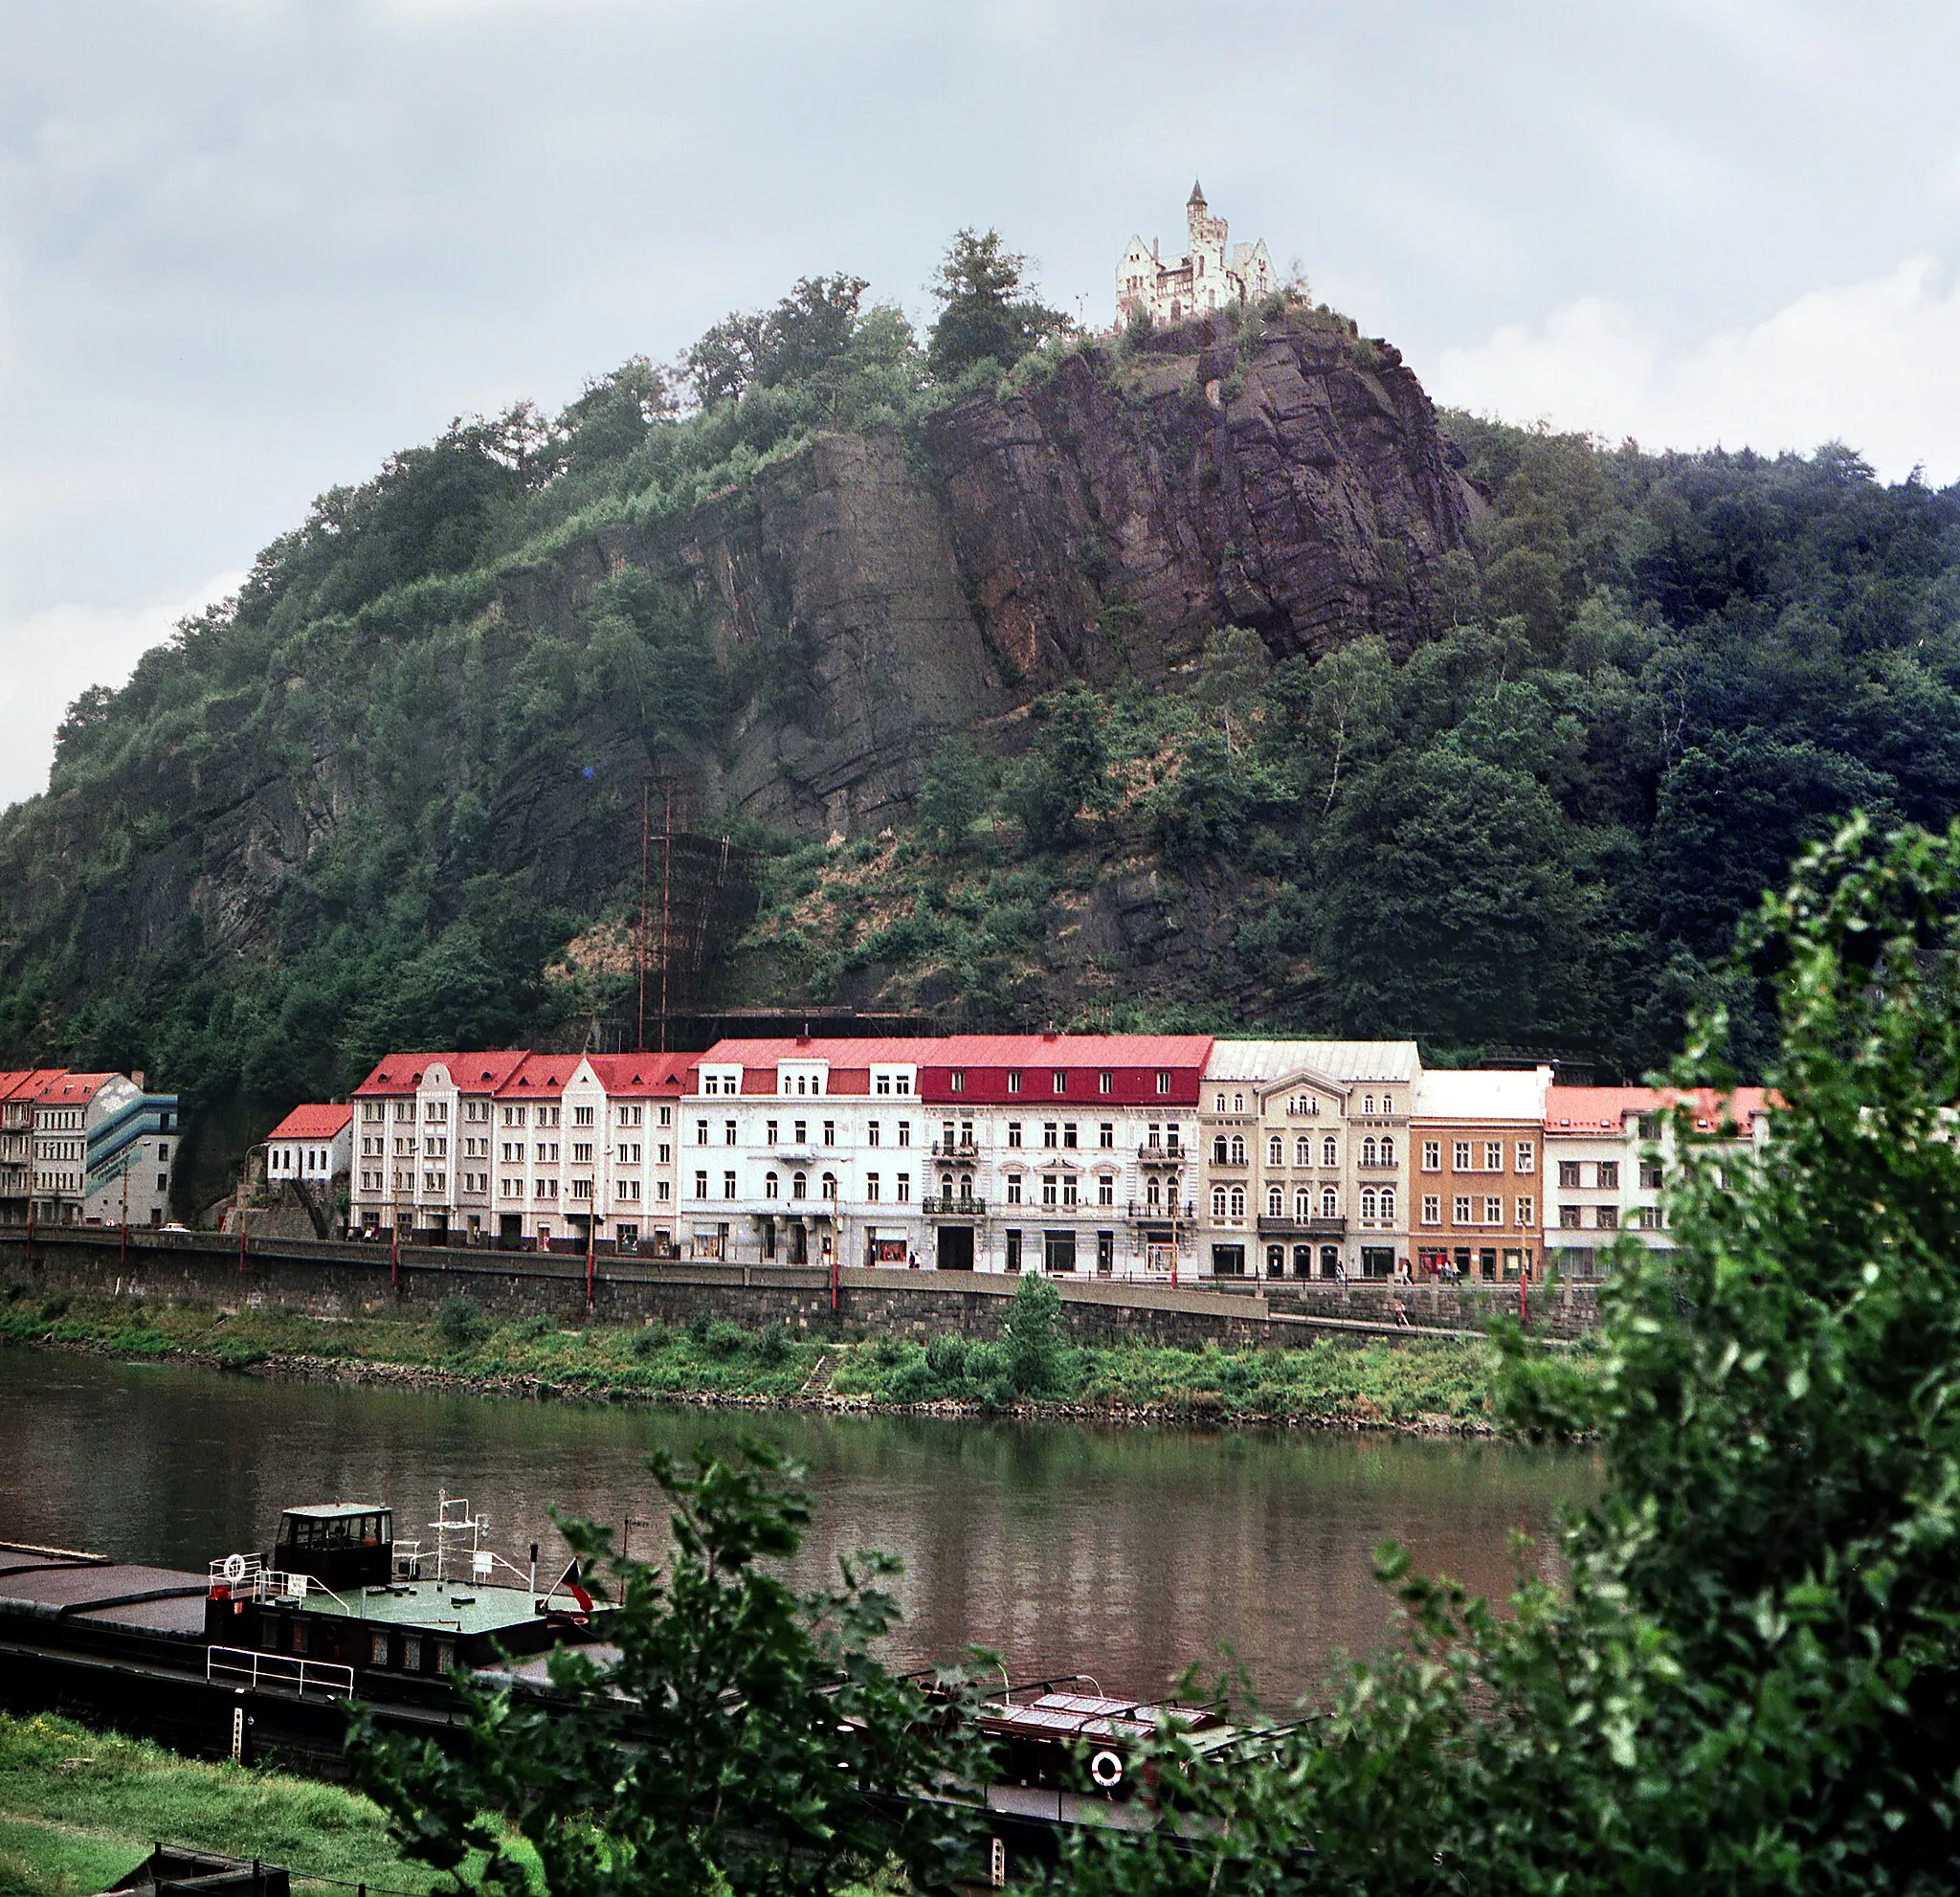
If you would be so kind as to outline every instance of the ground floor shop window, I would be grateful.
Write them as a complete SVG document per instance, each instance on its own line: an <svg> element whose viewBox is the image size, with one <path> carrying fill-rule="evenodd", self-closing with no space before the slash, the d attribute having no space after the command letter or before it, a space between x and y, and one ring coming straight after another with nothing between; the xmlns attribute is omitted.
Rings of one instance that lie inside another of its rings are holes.
<svg viewBox="0 0 1960 1897"><path fill-rule="evenodd" d="M1072 1230L1044 1232L1044 1268L1051 1274L1074 1273L1076 1267L1076 1235Z"/></svg>
<svg viewBox="0 0 1960 1897"><path fill-rule="evenodd" d="M1004 1234L1005 1243L1005 1270L1012 1274L1017 1274L1021 1268L1022 1233L1018 1230L1009 1230Z"/></svg>
<svg viewBox="0 0 1960 1897"><path fill-rule="evenodd" d="M1243 1277L1245 1273L1245 1249L1243 1245L1214 1244L1213 1248L1213 1275L1219 1277Z"/></svg>
<svg viewBox="0 0 1960 1897"><path fill-rule="evenodd" d="M1311 1277L1312 1267L1313 1248L1306 1244L1297 1244L1292 1249L1292 1269L1294 1277L1303 1279Z"/></svg>
<svg viewBox="0 0 1960 1897"><path fill-rule="evenodd" d="M1392 1247L1364 1246L1361 1251L1361 1270L1363 1278L1372 1280L1387 1280L1393 1275L1394 1254Z"/></svg>
<svg viewBox="0 0 1960 1897"><path fill-rule="evenodd" d="M1271 1244L1266 1247L1265 1269L1268 1279L1277 1279L1284 1276L1285 1247L1278 1244Z"/></svg>

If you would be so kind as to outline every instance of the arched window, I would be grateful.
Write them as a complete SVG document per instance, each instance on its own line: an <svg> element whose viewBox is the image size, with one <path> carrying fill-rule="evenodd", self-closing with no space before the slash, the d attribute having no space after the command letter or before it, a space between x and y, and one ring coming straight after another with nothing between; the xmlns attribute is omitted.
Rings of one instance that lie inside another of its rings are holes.
<svg viewBox="0 0 1960 1897"><path fill-rule="evenodd" d="M1394 1110L1392 1105L1392 1095L1385 1094L1382 1099L1382 1111L1384 1115L1392 1114Z"/></svg>
<svg viewBox="0 0 1960 1897"><path fill-rule="evenodd" d="M1371 1093L1365 1096L1364 1105L1364 1114L1371 1115L1375 1112L1374 1097Z"/></svg>
<svg viewBox="0 0 1960 1897"><path fill-rule="evenodd" d="M964 1173L960 1176L959 1187L960 1196L964 1199L970 1199L972 1195L973 1179L971 1173Z"/></svg>
<svg viewBox="0 0 1960 1897"><path fill-rule="evenodd" d="M1214 1189L1212 1199L1212 1211L1214 1218L1223 1218L1226 1213L1227 1199L1225 1189L1221 1186Z"/></svg>
<svg viewBox="0 0 1960 1897"><path fill-rule="evenodd" d="M768 1199L777 1199L780 1195L780 1183L778 1174L771 1171L766 1173L765 1182L765 1196Z"/></svg>
<svg viewBox="0 0 1960 1897"><path fill-rule="evenodd" d="M835 1201L837 1196L837 1182L834 1173L826 1172L821 1176L820 1189L822 1197L827 1200Z"/></svg>
<svg viewBox="0 0 1960 1897"><path fill-rule="evenodd" d="M1395 1160L1395 1144L1392 1136L1385 1136L1380 1143L1381 1163L1385 1166L1393 1165Z"/></svg>
<svg viewBox="0 0 1960 1897"><path fill-rule="evenodd" d="M1295 1219L1303 1222L1310 1216L1311 1193L1303 1188L1295 1192Z"/></svg>
<svg viewBox="0 0 1960 1897"><path fill-rule="evenodd" d="M1331 1167L1337 1164L1337 1144L1334 1137L1328 1136L1323 1139L1321 1164L1325 1167Z"/></svg>
<svg viewBox="0 0 1960 1897"><path fill-rule="evenodd" d="M952 1173L942 1174L941 1185L942 1194L949 1198L954 1193L954 1181Z"/></svg>
<svg viewBox="0 0 1960 1897"><path fill-rule="evenodd" d="M1227 1163L1228 1147L1226 1139L1221 1135L1214 1139L1214 1162L1221 1165Z"/></svg>
<svg viewBox="0 0 1960 1897"><path fill-rule="evenodd" d="M796 1095L803 1096L806 1092L806 1077L799 1075L796 1080Z"/></svg>
<svg viewBox="0 0 1960 1897"><path fill-rule="evenodd" d="M1268 1163L1277 1166L1283 1164L1283 1142L1280 1136L1275 1135L1268 1139Z"/></svg>
<svg viewBox="0 0 1960 1897"><path fill-rule="evenodd" d="M1331 1187L1325 1187L1321 1194L1321 1216L1325 1218L1332 1218L1338 1216L1338 1198L1335 1189Z"/></svg>
<svg viewBox="0 0 1960 1897"><path fill-rule="evenodd" d="M1246 1162L1246 1150L1244 1139L1240 1136L1234 1136L1231 1142L1231 1163L1236 1166L1243 1166Z"/></svg>
<svg viewBox="0 0 1960 1897"><path fill-rule="evenodd" d="M1360 1156L1362 1166L1374 1166L1377 1162L1377 1143L1374 1138L1370 1137L1364 1140Z"/></svg>
<svg viewBox="0 0 1960 1897"><path fill-rule="evenodd" d="M1396 1196L1395 1188L1386 1187L1381 1190L1380 1202L1380 1215L1383 1219L1392 1221L1396 1215Z"/></svg>
<svg viewBox="0 0 1960 1897"><path fill-rule="evenodd" d="M1146 1181L1147 1205L1153 1211L1159 1209L1161 1202L1160 1194L1161 1190L1159 1181L1153 1176Z"/></svg>
<svg viewBox="0 0 1960 1897"><path fill-rule="evenodd" d="M1235 1186L1231 1192L1231 1216L1235 1218L1243 1218L1245 1215L1245 1194L1243 1188Z"/></svg>
<svg viewBox="0 0 1960 1897"><path fill-rule="evenodd" d="M1307 1137L1302 1136L1296 1140L1295 1150L1295 1165L1304 1167L1311 1163L1311 1142Z"/></svg>
<svg viewBox="0 0 1960 1897"><path fill-rule="evenodd" d="M1244 1111L1244 1096L1239 1093L1235 1093L1233 1097L1233 1112L1237 1113Z"/></svg>
<svg viewBox="0 0 1960 1897"><path fill-rule="evenodd" d="M1267 1198L1267 1216L1276 1218L1282 1216L1282 1194L1280 1187L1275 1186L1268 1188Z"/></svg>
<svg viewBox="0 0 1960 1897"><path fill-rule="evenodd" d="M821 1076L813 1076L811 1082L811 1091L813 1095L821 1095L823 1088L823 1081Z"/></svg>
<svg viewBox="0 0 1960 1897"><path fill-rule="evenodd" d="M1373 1220L1377 1216L1377 1192L1371 1187L1362 1189L1360 1196L1360 1216L1365 1220Z"/></svg>
<svg viewBox="0 0 1960 1897"><path fill-rule="evenodd" d="M792 1174L791 1183L791 1197L799 1201L807 1196L807 1175L801 1172L797 1172Z"/></svg>

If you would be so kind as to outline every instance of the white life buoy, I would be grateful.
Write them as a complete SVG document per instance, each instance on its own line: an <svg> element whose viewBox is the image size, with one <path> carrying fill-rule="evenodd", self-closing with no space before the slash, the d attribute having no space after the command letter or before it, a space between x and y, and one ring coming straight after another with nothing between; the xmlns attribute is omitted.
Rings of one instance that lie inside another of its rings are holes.
<svg viewBox="0 0 1960 1897"><path fill-rule="evenodd" d="M1120 1783L1125 1773L1122 1759L1114 1752L1104 1749L1092 1755L1089 1768L1092 1780L1102 1789L1112 1789Z"/></svg>
<svg viewBox="0 0 1960 1897"><path fill-rule="evenodd" d="M225 1581L230 1585L236 1586L244 1577L246 1570L246 1563L243 1555L234 1552L225 1558L222 1571Z"/></svg>

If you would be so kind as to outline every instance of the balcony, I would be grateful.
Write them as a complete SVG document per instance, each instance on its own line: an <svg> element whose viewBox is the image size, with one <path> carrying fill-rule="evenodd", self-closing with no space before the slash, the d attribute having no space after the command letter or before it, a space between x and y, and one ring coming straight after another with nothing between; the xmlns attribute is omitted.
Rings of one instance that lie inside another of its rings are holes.
<svg viewBox="0 0 1960 1897"><path fill-rule="evenodd" d="M953 1142L934 1141L930 1148L930 1157L942 1160L975 1162L980 1154L976 1140L962 1139Z"/></svg>
<svg viewBox="0 0 1960 1897"><path fill-rule="evenodd" d="M1317 1238L1338 1238L1345 1235L1348 1221L1345 1216L1323 1217L1313 1216L1303 1220L1262 1216L1256 1221L1260 1236Z"/></svg>
<svg viewBox="0 0 1960 1897"><path fill-rule="evenodd" d="M985 1217L989 1203L984 1197L954 1195L926 1195L920 1201L921 1209L925 1217L955 1216Z"/></svg>
<svg viewBox="0 0 1960 1897"><path fill-rule="evenodd" d="M1193 1200L1177 1201L1169 1199L1160 1205L1147 1200L1142 1202L1130 1201L1125 1209L1125 1218L1137 1222L1196 1222L1196 1206ZM1112 1208L1101 1208L1106 1213Z"/></svg>
<svg viewBox="0 0 1960 1897"><path fill-rule="evenodd" d="M1370 1160L1356 1158L1356 1171L1372 1173L1396 1172L1401 1170L1402 1162L1397 1159L1382 1159Z"/></svg>
<svg viewBox="0 0 1960 1897"><path fill-rule="evenodd" d="M1164 1145L1144 1144L1138 1148L1137 1158L1143 1165L1167 1165L1181 1166L1191 1161L1193 1151L1175 1144Z"/></svg>

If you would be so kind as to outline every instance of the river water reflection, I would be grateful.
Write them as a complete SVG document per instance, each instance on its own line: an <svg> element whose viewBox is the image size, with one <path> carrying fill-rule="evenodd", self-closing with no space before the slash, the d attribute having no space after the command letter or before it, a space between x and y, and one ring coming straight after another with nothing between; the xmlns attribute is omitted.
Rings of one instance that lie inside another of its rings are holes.
<svg viewBox="0 0 1960 1897"><path fill-rule="evenodd" d="M1018 1678L1083 1670L1108 1689L1146 1694L1229 1644L1268 1704L1283 1705L1313 1687L1337 1651L1365 1652L1381 1639L1391 1607L1371 1578L1371 1550L1389 1537L1407 1543L1425 1571L1449 1573L1481 1593L1503 1593L1512 1576L1511 1533L1544 1533L1556 1502L1585 1499L1597 1481L1590 1459L1489 1444L1298 1432L1219 1434L792 1414L753 1416L523 1402L339 1386L283 1385L244 1376L0 1350L0 1537L100 1550L123 1558L194 1567L234 1549L268 1546L280 1506L329 1499L374 1499L393 1506L401 1537L420 1533L444 1484L490 1516L493 1545L517 1560L533 1538L559 1551L549 1508L631 1526L636 1552L664 1531L664 1510L643 1465L649 1451L749 1431L808 1464L815 1519L796 1569L806 1586L835 1575L837 1555L875 1547L902 1557L905 1622L886 1657L897 1665L956 1659L969 1643L999 1650Z"/></svg>

